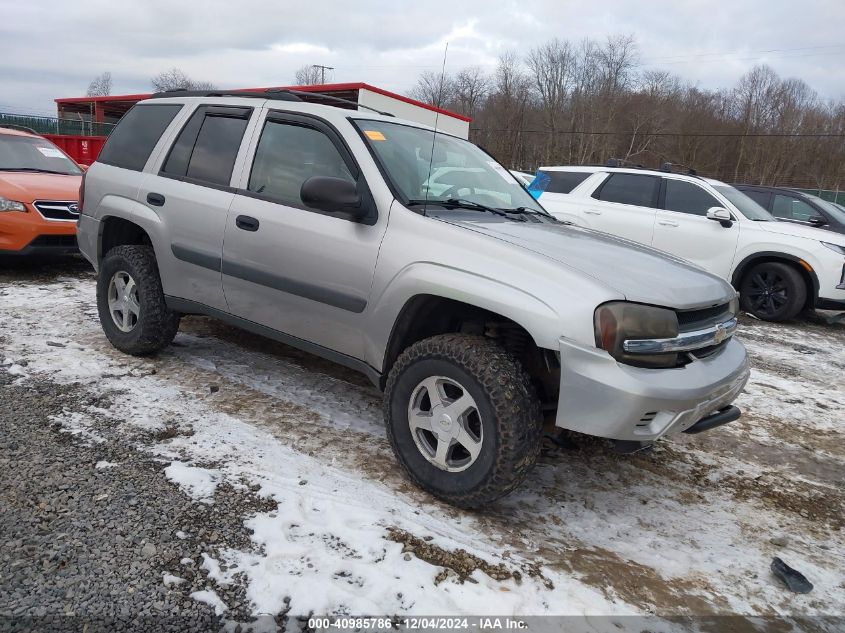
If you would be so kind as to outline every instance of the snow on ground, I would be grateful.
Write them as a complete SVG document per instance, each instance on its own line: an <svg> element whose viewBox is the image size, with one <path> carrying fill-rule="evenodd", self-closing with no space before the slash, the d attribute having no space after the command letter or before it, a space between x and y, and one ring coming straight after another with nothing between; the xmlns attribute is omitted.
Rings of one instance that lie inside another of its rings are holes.
<svg viewBox="0 0 845 633"><path fill-rule="evenodd" d="M256 485L278 508L245 519L254 532L252 549L224 551L223 560L204 559L209 579L221 584L247 578L247 595L256 614L276 614L289 602L293 613L517 614L832 614L845 612L843 521L844 328L813 325L745 324L741 332L754 364L751 382L737 404L746 412L741 421L701 436L682 436L661 443L651 455L613 456L602 442L578 437L578 450L548 449L524 488L480 514L447 507L410 485L401 475L384 436L378 393L358 376L323 361L203 318L186 318L174 345L154 359L126 357L107 343L96 317L91 279L61 279L54 283L15 283L0 290L4 365L20 368L18 381L46 379L81 385L109 402L90 409L115 421L115 442L122 427L162 433L154 454L170 463L165 473L195 500L213 504L215 486L224 481L236 486ZM806 597L787 593L772 577L767 568L776 554L808 576L817 588ZM441 574L450 556L462 549L481 562L507 570L499 580L479 568L465 582L454 573ZM445 561L402 549L414 537L442 552ZM89 432L86 421L69 413L60 422L71 431ZM214 600L209 590L196 599ZM169 433L176 426L191 433Z"/></svg>
<svg viewBox="0 0 845 633"><path fill-rule="evenodd" d="M185 493L194 498L207 503L212 503L215 490L221 474L215 470L191 466L179 461L173 461L164 471L167 478L177 484Z"/></svg>
<svg viewBox="0 0 845 633"><path fill-rule="evenodd" d="M219 615L223 614L227 609L225 604L213 590L204 590L191 593L191 597L197 601L205 603L214 608L216 614Z"/></svg>

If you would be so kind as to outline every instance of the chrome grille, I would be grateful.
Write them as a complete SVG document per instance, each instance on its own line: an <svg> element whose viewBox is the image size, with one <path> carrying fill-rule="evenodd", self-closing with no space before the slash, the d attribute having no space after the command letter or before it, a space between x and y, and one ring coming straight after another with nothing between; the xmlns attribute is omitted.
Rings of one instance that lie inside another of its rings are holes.
<svg viewBox="0 0 845 633"><path fill-rule="evenodd" d="M704 329L728 321L734 317L730 310L730 304L726 303L719 305L703 309L689 310L682 310L676 311L680 333Z"/></svg>
<svg viewBox="0 0 845 633"><path fill-rule="evenodd" d="M78 206L76 201L44 201L40 200L33 203L36 209L45 219L61 221L76 221L79 215Z"/></svg>

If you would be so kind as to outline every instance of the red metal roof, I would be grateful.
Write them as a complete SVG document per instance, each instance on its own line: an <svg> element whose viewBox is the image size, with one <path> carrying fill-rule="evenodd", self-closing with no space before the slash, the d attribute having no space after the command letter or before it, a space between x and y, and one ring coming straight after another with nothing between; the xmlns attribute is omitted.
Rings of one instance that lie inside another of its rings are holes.
<svg viewBox="0 0 845 633"><path fill-rule="evenodd" d="M430 105L408 97L379 88L363 82L355 82L353 83L342 83L299 86L275 86L268 88L249 88L226 90L233 92L257 92L269 89L284 89L299 90L307 92L328 92L358 90L364 89L413 105L467 122L472 122L471 118L440 108ZM57 104L84 103L99 103L139 101L149 98L153 93L117 95L90 97L58 98L54 100Z"/></svg>

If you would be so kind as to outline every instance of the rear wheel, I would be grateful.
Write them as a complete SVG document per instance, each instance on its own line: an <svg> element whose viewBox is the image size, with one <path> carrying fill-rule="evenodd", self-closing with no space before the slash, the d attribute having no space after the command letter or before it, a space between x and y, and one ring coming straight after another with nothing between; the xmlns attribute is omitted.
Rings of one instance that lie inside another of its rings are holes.
<svg viewBox="0 0 845 633"><path fill-rule="evenodd" d="M539 402L521 365L495 343L482 337L457 334L434 336L415 344L401 355L390 372L385 393L385 414L389 439L401 465L416 484L447 502L461 507L476 508L489 503L513 490L524 478L535 462L540 450L542 423Z"/></svg>
<svg viewBox="0 0 845 633"><path fill-rule="evenodd" d="M178 330L180 314L167 309L154 253L152 247L141 245L125 245L113 248L107 253L102 262L97 283L97 302L100 321L107 338L117 348L132 355L145 355L153 353L168 345L173 339Z"/></svg>
<svg viewBox="0 0 845 633"><path fill-rule="evenodd" d="M763 320L770 321L781 321L794 318L803 308L807 297L807 287L800 273L791 265L780 262L766 262L755 266L744 275L740 287L742 309Z"/></svg>

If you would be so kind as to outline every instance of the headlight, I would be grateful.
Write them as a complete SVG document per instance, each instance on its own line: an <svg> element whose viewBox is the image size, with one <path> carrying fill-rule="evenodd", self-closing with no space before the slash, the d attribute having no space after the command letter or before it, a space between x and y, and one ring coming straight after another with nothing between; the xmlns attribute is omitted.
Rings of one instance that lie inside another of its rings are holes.
<svg viewBox="0 0 845 633"><path fill-rule="evenodd" d="M20 202L7 199L1 196L0 197L0 212L13 211L26 212L26 208L24 204Z"/></svg>
<svg viewBox="0 0 845 633"><path fill-rule="evenodd" d="M821 242L821 244L831 250L840 254L845 255L845 246L825 242Z"/></svg>
<svg viewBox="0 0 845 633"><path fill-rule="evenodd" d="M605 350L614 358L620 362L635 366L657 368L676 367L678 362L678 353L655 354L651 355L626 353L623 349L624 340L676 338L679 332L677 317L673 310L626 302L610 302L597 307L594 318L596 346Z"/></svg>

